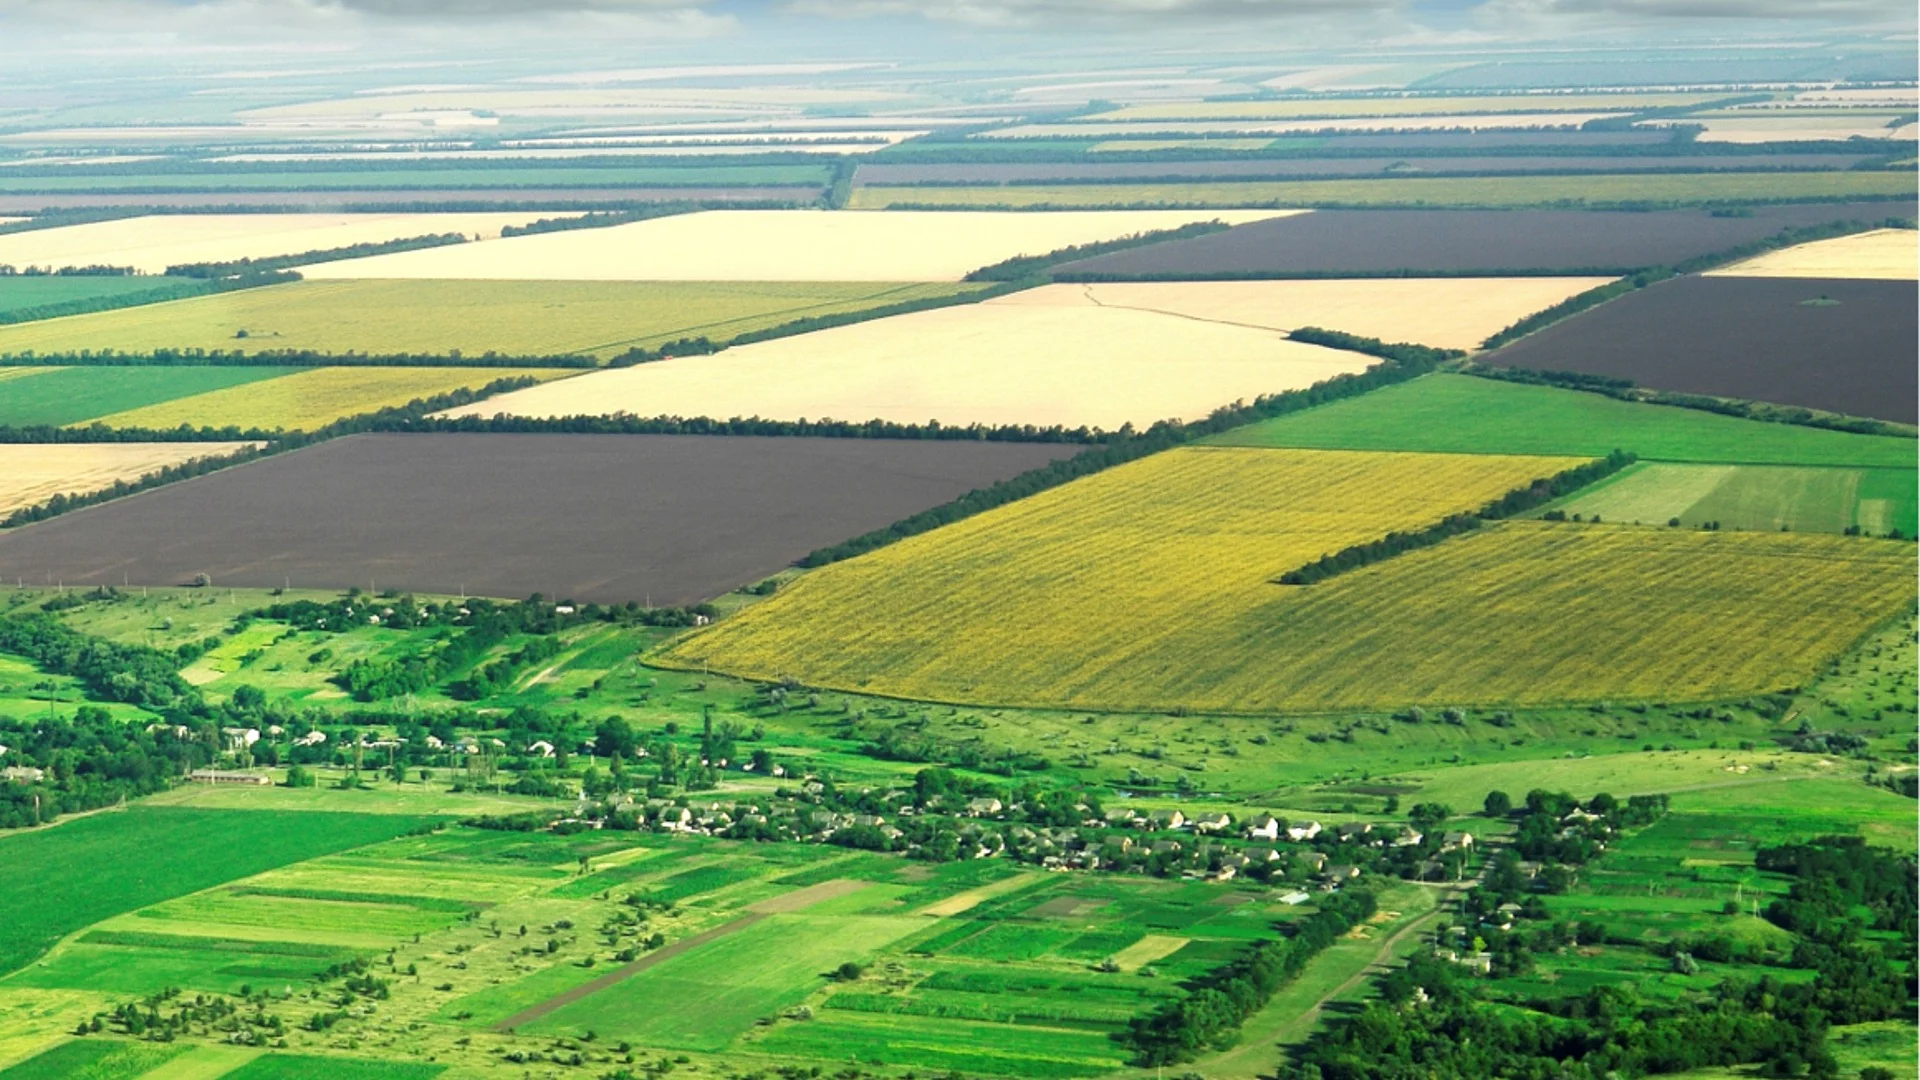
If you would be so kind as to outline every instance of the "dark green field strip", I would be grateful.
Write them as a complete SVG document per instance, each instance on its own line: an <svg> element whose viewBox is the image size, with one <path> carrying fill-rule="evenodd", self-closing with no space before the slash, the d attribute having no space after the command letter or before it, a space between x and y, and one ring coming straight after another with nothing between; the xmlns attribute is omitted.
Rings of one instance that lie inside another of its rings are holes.
<svg viewBox="0 0 1920 1080"><path fill-rule="evenodd" d="M105 930L92 930L78 939L82 944L180 950L198 952L209 951L297 957L340 961L359 955L358 951L350 948L321 944L196 936L148 932Z"/></svg>
<svg viewBox="0 0 1920 1080"><path fill-rule="evenodd" d="M425 816L286 811L235 811L150 807L135 808L76 819L49 828L0 837L0 865L34 868L32 873L7 874L0 886L0 974L20 968L60 938L107 918L279 867L398 836L435 820Z"/></svg>
<svg viewBox="0 0 1920 1080"><path fill-rule="evenodd" d="M621 887L643 879L657 877L667 872L672 866L705 853L703 848L690 845L679 850L670 850L646 856L617 866L609 867L576 878L552 889L549 894L557 898L578 899L589 898L609 889Z"/></svg>
<svg viewBox="0 0 1920 1080"><path fill-rule="evenodd" d="M68 1041L0 1072L0 1080L132 1080L188 1050L187 1045L172 1045L94 1037Z"/></svg>
<svg viewBox="0 0 1920 1080"><path fill-rule="evenodd" d="M1109 1032L1123 1029L1139 1010L1122 1005L1103 1006L1076 1001L1010 999L973 994L932 991L907 995L849 992L836 993L823 1004L826 1009L888 1015L899 1015L1010 1024L1060 1026Z"/></svg>
<svg viewBox="0 0 1920 1080"><path fill-rule="evenodd" d="M604 166L525 166L287 171L234 171L186 173L65 173L53 176L0 176L0 192L23 193L134 192L197 192L339 190L473 189L527 187L749 187L795 185L824 186L830 177L829 166L800 164L692 167Z"/></svg>
<svg viewBox="0 0 1920 1080"><path fill-rule="evenodd" d="M644 890L648 899L658 903L674 903L759 877L764 867L760 865L741 865L730 863L693 868L665 878L658 886Z"/></svg>
<svg viewBox="0 0 1920 1080"><path fill-rule="evenodd" d="M0 426L69 425L133 409L285 375L302 369L287 367L145 367L126 366L120 367L70 367L0 380Z"/></svg>
<svg viewBox="0 0 1920 1080"><path fill-rule="evenodd" d="M1914 439L1855 434L1782 423L1754 421L1686 408L1629 403L1597 394L1438 373L1210 438L1216 445L1534 455L1602 456L1618 448L1650 461L1850 466L1912 470L1916 458Z"/></svg>
<svg viewBox="0 0 1920 1080"><path fill-rule="evenodd" d="M0 277L0 322L6 323L179 298L206 291L205 281L183 277L143 276L14 275Z"/></svg>
<svg viewBox="0 0 1920 1080"><path fill-rule="evenodd" d="M242 886L229 890L234 896L256 896L331 902L403 906L426 912L464 914L484 910L493 905L489 903L405 894L359 892L347 890Z"/></svg>
<svg viewBox="0 0 1920 1080"><path fill-rule="evenodd" d="M446 1065L313 1055L267 1054L223 1075L219 1080L430 1080L446 1069Z"/></svg>
<svg viewBox="0 0 1920 1080"><path fill-rule="evenodd" d="M759 914L747 914L730 922L665 946L627 965L509 1017L495 1025L498 1030L510 1031L517 1027L540 1019L557 1010L632 977L675 957L699 948L711 942L744 931L767 917Z"/></svg>
<svg viewBox="0 0 1920 1080"><path fill-rule="evenodd" d="M996 1025L970 1021L824 1010L809 1022L779 1024L768 1037L747 1045L747 1050L786 1060L801 1058L906 1066L964 1073L1015 1076L1042 1080L1100 1075L1118 1071L1124 1062L1125 1049L1104 1032L1055 1027Z"/></svg>

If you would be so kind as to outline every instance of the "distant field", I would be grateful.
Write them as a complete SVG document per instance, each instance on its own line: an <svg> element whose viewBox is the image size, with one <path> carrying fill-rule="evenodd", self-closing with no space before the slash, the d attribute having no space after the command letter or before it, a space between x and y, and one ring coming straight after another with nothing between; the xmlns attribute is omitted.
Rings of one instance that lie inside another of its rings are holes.
<svg viewBox="0 0 1920 1080"><path fill-rule="evenodd" d="M1362 117L1290 119L1258 118L1103 122L1093 117L1072 123L1025 124L989 132L982 136L1005 140L1088 137L1115 139L1189 134L1210 135L1243 133L1275 135L1360 132L1520 130L1541 129L1574 130L1590 122L1623 115L1616 111L1435 114L1401 114L1389 110Z"/></svg>
<svg viewBox="0 0 1920 1080"><path fill-rule="evenodd" d="M1912 469L1917 449L1913 439L1851 434L1793 425L1752 421L1695 410L1624 402L1598 394L1510 383L1464 375L1437 374L1293 415L1236 429L1211 440L1223 445L1488 453L1601 455L1622 448L1649 460L1736 464L1779 464Z"/></svg>
<svg viewBox="0 0 1920 1080"><path fill-rule="evenodd" d="M88 276L17 275L0 277L0 319L20 317L30 309L85 300L127 303L163 299L197 290L204 284L196 279L143 276ZM0 344L0 354L11 350Z"/></svg>
<svg viewBox="0 0 1920 1080"><path fill-rule="evenodd" d="M1309 326L1337 330L1390 342L1414 342L1442 348L1474 349L1488 336L1530 314L1611 280L1585 277L1528 277L1520 278L1388 278L1332 280L1062 284L1028 290L989 302L993 305L1047 307L1076 306L1156 312L1205 322L1286 330Z"/></svg>
<svg viewBox="0 0 1920 1080"><path fill-rule="evenodd" d="M134 352L176 347L255 352L294 349L324 352L546 355L584 352L605 357L632 347L653 347L680 338L705 336L717 341L798 319L957 293L963 286L806 283L663 283L532 281L335 280L299 283L220 294L156 306L59 319L0 330L0 353L112 350ZM4 303L6 279L0 279L0 303Z"/></svg>
<svg viewBox="0 0 1920 1080"><path fill-rule="evenodd" d="M115 1039L88 1039L64 1042L32 1058L0 1071L0 1080L134 1080L189 1051L186 1045L171 1045Z"/></svg>
<svg viewBox="0 0 1920 1080"><path fill-rule="evenodd" d="M330 263L303 272L310 279L372 278L719 281L902 282L956 281L973 270L1019 255L1039 255L1066 247L1215 219L1236 223L1278 216L1279 211L1136 211L1047 214L861 213L806 210L721 210L665 217L619 226L512 238L497 244L423 250Z"/></svg>
<svg viewBox="0 0 1920 1080"><path fill-rule="evenodd" d="M1683 122L1700 124L1705 128L1697 137L1699 141L1743 144L1823 140L1878 139L1913 140L1915 129L1911 122L1897 129L1890 122L1905 114L1887 112L1856 115L1841 113L1826 115L1767 115L1750 117L1729 113L1698 119L1689 117Z"/></svg>
<svg viewBox="0 0 1920 1080"><path fill-rule="evenodd" d="M1387 96L1343 98L1300 98L1280 100L1183 102L1140 104L1092 114L1081 119L1091 122L1145 121L1203 119L1208 120L1319 117L1412 116L1445 114L1615 110L1636 111L1707 103L1728 95L1708 93L1556 93L1441 96Z"/></svg>
<svg viewBox="0 0 1920 1080"><path fill-rule="evenodd" d="M504 226L523 224L550 214L533 212L429 214L248 214L162 215L128 218L0 235L0 264L49 267L97 265L130 266L146 274L160 273L169 265L269 257L433 234L451 233L497 237Z"/></svg>
<svg viewBox="0 0 1920 1080"><path fill-rule="evenodd" d="M450 411L455 416L552 416L612 414L871 420L920 423L1097 427L1112 431L1129 422L1141 428L1166 418L1198 419L1238 399L1308 386L1338 373L1360 371L1374 362L1370 356L1289 341L1273 330L1116 307L993 301L908 314L738 347L714 356L680 358L589 374L561 383L518 391Z"/></svg>
<svg viewBox="0 0 1920 1080"><path fill-rule="evenodd" d="M21 507L37 504L57 494L77 494L106 488L119 480L133 480L147 473L196 458L226 455L248 444L241 443L116 443L0 444L0 517Z"/></svg>
<svg viewBox="0 0 1920 1080"><path fill-rule="evenodd" d="M40 869L31 877L14 875L0 882L0 906L10 914L0 925L0 973L19 969L58 938L105 918L278 866L396 836L427 819L395 815L135 808L67 822L51 829L0 837L0 857L15 865L34 865ZM247 844L232 843L237 834L251 837Z"/></svg>
<svg viewBox="0 0 1920 1080"><path fill-rule="evenodd" d="M797 677L810 684L935 700L1145 709L1181 704L1202 711L1261 712L1287 707L1297 699L1278 687L1305 678L1280 640L1252 646L1213 636L1242 619L1272 619L1269 609L1292 593L1271 580L1327 553L1478 506L1518 486L1577 464L1579 459L1187 448L1154 455L804 576L773 598L669 646L663 660L760 678Z"/></svg>
<svg viewBox="0 0 1920 1080"><path fill-rule="evenodd" d="M1422 705L1541 705L1622 698L1704 700L1801 685L1871 625L1913 603L1912 548L1906 543L1801 534L1712 532L1513 522L1306 587L1273 586L1285 543L1305 550L1337 547L1330 536L1282 533L1284 517L1252 534L1224 512L1263 497L1309 522L1351 521L1360 532L1356 496L1405 507L1406 493L1377 475L1364 487L1319 473L1314 488L1264 493L1247 466L1232 458L1233 477L1206 482L1121 469L815 573L780 594L668 649L664 661L842 689L977 704L1154 711L1312 713ZM1176 541L1149 508L1205 497L1214 502ZM1469 488L1430 470L1458 471L1458 459L1410 461L1406 468L1466 503ZM1223 571L1229 551L1246 573ZM1370 532L1392 527L1375 516Z"/></svg>
<svg viewBox="0 0 1920 1080"><path fill-rule="evenodd" d="M854 183L879 186L931 183L993 184L1042 182L1153 181L1181 177L1199 180L1556 172L1815 170L1848 169L1869 158L1864 154L1755 153L1738 155L1585 153L1552 156L1542 153L1519 155L1475 154L1467 136L1453 136L1462 142L1452 153L1394 157L1391 145L1358 148L1373 151L1369 156L1222 158L1196 157L1185 160L986 162L923 164L881 161L859 165ZM1276 139L1196 139L1116 140L1094 144L1092 153L1164 149L1221 150L1292 149L1272 146ZM1393 136L1345 136L1342 143L1368 139L1389 140ZM1325 140L1287 139L1312 145Z"/></svg>
<svg viewBox="0 0 1920 1080"><path fill-rule="evenodd" d="M1663 281L1565 319L1480 358L1489 365L1578 372L1624 378L1654 389L1748 399L1913 424L1920 419L1920 374L1915 365L1915 341L1920 339L1920 318L1913 281L1689 276Z"/></svg>
<svg viewBox="0 0 1920 1080"><path fill-rule="evenodd" d="M435 367L375 367L324 367L300 371L280 378L171 400L165 403L99 417L97 422L110 426L161 429L195 427L312 430L344 418L463 388L477 389L497 380L524 376L546 381L575 373L569 368L528 369Z"/></svg>
<svg viewBox="0 0 1920 1080"><path fill-rule="evenodd" d="M302 1055L270 1053L256 1058L237 1069L222 1076L219 1080L429 1080L446 1070L446 1065L412 1062L373 1060L325 1055Z"/></svg>
<svg viewBox="0 0 1920 1080"><path fill-rule="evenodd" d="M1747 216L1717 216L1707 210L1683 209L1649 212L1566 210L1330 210L1243 225L1224 232L1111 253L1059 266L1057 274L1127 277L1329 276L1418 272L1622 272L1658 265L1671 265L1770 237L1784 229L1848 221L1873 222L1916 212L1912 199L1847 203L1755 206Z"/></svg>
<svg viewBox="0 0 1920 1080"><path fill-rule="evenodd" d="M1838 533L1855 526L1874 536L1896 529L1909 538L1916 534L1916 478L1912 470L1815 468L1644 463L1557 506L1568 514L1598 515L1605 521L1662 524L1676 518L1687 528L1715 521L1726 529Z"/></svg>
<svg viewBox="0 0 1920 1080"><path fill-rule="evenodd" d="M1639 174L1457 178L1403 178L1332 181L1221 182L1182 184L1021 185L1016 187L926 188L868 186L855 191L851 205L858 209L882 209L896 205L930 205L954 207L1048 207L1081 208L1168 205L1235 207L1258 206L1363 206L1378 205L1500 207L1624 203L1693 204L1726 200L1765 200L1915 195L1915 181L1912 173L1890 172Z"/></svg>
<svg viewBox="0 0 1920 1080"><path fill-rule="evenodd" d="M0 368L0 425L13 426L79 424L108 415L276 378L300 370L292 367L146 366L103 366L55 368Z"/></svg>
<svg viewBox="0 0 1920 1080"><path fill-rule="evenodd" d="M1717 270L1708 271L1706 276L1912 280L1920 275L1920 234L1908 229L1884 229L1799 245L1769 252Z"/></svg>
<svg viewBox="0 0 1920 1080"><path fill-rule="evenodd" d="M327 169L320 166L296 170L235 167L226 170L194 173L68 173L60 175L0 175L0 193L121 193L105 196L124 206L135 193L144 205L149 193L192 193L197 205L227 206L236 201L232 196L263 192L284 192L296 198L287 201L296 206L304 205L315 188L321 195L345 191L353 194L352 202L366 203L368 193L391 193L385 201L400 203L426 202L435 191L452 191L464 197L477 190L625 186L642 189L643 197L701 197L708 188L786 188L764 193L805 201L830 180L830 168L820 165L669 167L644 164L627 165L515 164L484 168L438 167L423 161L413 168L370 170Z"/></svg>

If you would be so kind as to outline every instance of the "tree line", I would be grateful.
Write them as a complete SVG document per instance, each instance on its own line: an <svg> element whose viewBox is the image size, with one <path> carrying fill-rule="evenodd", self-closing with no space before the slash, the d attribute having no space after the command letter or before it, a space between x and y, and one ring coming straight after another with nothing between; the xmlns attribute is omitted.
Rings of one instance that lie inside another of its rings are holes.
<svg viewBox="0 0 1920 1080"><path fill-rule="evenodd" d="M299 266L465 243L470 239L461 233L441 233L363 243L275 256L171 265L166 268L165 275L204 279L215 279L286 270Z"/></svg>
<svg viewBox="0 0 1920 1080"><path fill-rule="evenodd" d="M971 272L962 279L971 282L1005 282L1026 281L1045 277L1050 269L1055 266L1108 253L1166 242L1184 240L1227 230L1230 226L1217 220L1195 222L1170 229L1146 231L1110 240L1064 247L1042 255L1016 256Z"/></svg>

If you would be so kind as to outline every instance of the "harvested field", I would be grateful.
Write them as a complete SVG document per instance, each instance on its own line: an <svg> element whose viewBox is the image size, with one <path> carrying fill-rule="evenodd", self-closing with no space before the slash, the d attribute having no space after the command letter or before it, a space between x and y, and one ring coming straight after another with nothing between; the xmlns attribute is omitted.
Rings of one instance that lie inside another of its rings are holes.
<svg viewBox="0 0 1920 1080"><path fill-rule="evenodd" d="M494 207L507 211L536 207L551 208L537 216L550 216L551 210L577 209L598 204L727 200L747 202L780 201L806 202L818 197L819 186L684 187L672 186L603 187L427 186L380 187L369 183L379 173L365 173L370 181L359 186L326 191L157 191L145 189L117 193L78 191L0 194L0 211L33 212L55 209L92 209L128 206L146 208L195 209L208 207L376 212L397 212L399 206L415 204L457 205L466 210Z"/></svg>
<svg viewBox="0 0 1920 1080"><path fill-rule="evenodd" d="M95 422L112 427L166 430L181 427L312 431L337 420L461 389L478 389L497 380L518 377L552 380L574 374L574 369L556 368L372 367L316 367L279 378L218 390L97 418Z"/></svg>
<svg viewBox="0 0 1920 1080"><path fill-rule="evenodd" d="M1542 330L1483 357L1489 365L1568 371L1625 378L1656 389L1765 401L1912 424L1919 420L1920 379L1913 350L1920 326L1912 282L1831 279L1692 277L1669 280L1624 296Z"/></svg>
<svg viewBox="0 0 1920 1080"><path fill-rule="evenodd" d="M341 439L43 522L0 537L0 577L56 577L70 584L178 584L206 571L217 584L239 586L390 587L427 593L523 597L534 591L584 601L692 604L776 572L811 550L865 532L1078 450L1074 445L689 436L373 435Z"/></svg>
<svg viewBox="0 0 1920 1080"><path fill-rule="evenodd" d="M1374 206L1490 208L1640 204L1689 206L1724 202L1912 198L1916 185L1911 172L1859 171L1733 173L1650 173L1465 177L1397 177L1373 179L1005 186L983 187L866 187L855 190L850 206L866 210L933 206L957 209L1041 208L1059 211L1146 206L1229 207L1270 206L1307 207L1365 207Z"/></svg>
<svg viewBox="0 0 1920 1080"><path fill-rule="evenodd" d="M1647 460L1706 463L1811 465L1913 470L1916 451L1912 438L1855 434L1788 424L1754 421L1692 409L1625 402L1598 394L1452 374L1437 374L1295 414L1234 429L1209 440L1220 445L1476 453L1604 455L1615 449L1626 449Z"/></svg>
<svg viewBox="0 0 1920 1080"><path fill-rule="evenodd" d="M1592 277L1526 277L1505 279L1471 278L1394 278L1182 283L1175 282L1068 284L1045 286L990 301L995 305L1046 307L1088 307L1156 312L1206 322L1286 331L1308 326L1337 330L1390 342L1414 342L1442 348L1474 349L1488 336L1530 314L1612 280Z"/></svg>
<svg viewBox="0 0 1920 1080"><path fill-rule="evenodd" d="M1909 229L1883 229L1795 246L1767 253L1708 273L1708 277L1748 277L1913 280L1920 276L1920 235Z"/></svg>
<svg viewBox="0 0 1920 1080"><path fill-rule="evenodd" d="M559 384L514 392L451 411L450 416L560 416L625 412L641 415L886 420L904 423L1059 425L1113 430L1129 422L1141 427L1175 416L1194 420L1238 399L1311 385L1337 373L1364 370L1372 357L1288 341L1278 332L1152 312L1078 305L1049 307L992 301L910 314L738 347L713 356L683 358L588 374Z"/></svg>
<svg viewBox="0 0 1920 1080"><path fill-rule="evenodd" d="M1689 117L1684 123L1701 125L1704 129L1697 137L1699 141L1749 144L1822 140L1843 141L1851 139L1913 139L1915 130L1911 124L1900 130L1890 124L1899 114L1890 113L1859 115L1839 114L1826 115L1719 116L1697 119Z"/></svg>
<svg viewBox="0 0 1920 1080"><path fill-rule="evenodd" d="M87 366L79 367L0 367L0 426L67 425L82 423L116 413L284 376L300 369L274 366Z"/></svg>
<svg viewBox="0 0 1920 1080"><path fill-rule="evenodd" d="M1232 624L1286 592L1271 579L1333 551L1473 508L1518 486L1577 464L1579 459L1186 448L1153 455L804 576L773 598L669 647L665 661L762 678L794 675L813 685L936 700L1155 709L1183 703L1198 709L1260 712L1279 707L1272 687L1255 692L1246 679L1278 679L1272 649L1235 649L1204 660L1208 627ZM1222 681L1216 691L1186 680L1189 662ZM1226 670L1242 665L1265 674L1230 678ZM1172 697L1156 688L1174 680L1187 685Z"/></svg>
<svg viewBox="0 0 1920 1080"><path fill-rule="evenodd" d="M1714 523L1722 529L1841 533L1853 527L1876 537L1895 530L1911 538L1916 532L1916 473L1912 470L1820 468L1642 463L1555 506L1561 511L1619 523L1663 524L1676 519L1684 528Z"/></svg>
<svg viewBox="0 0 1920 1080"><path fill-rule="evenodd" d="M1569 112L1425 114L1389 114L1364 117L1329 117L1305 119L1266 119L1103 122L1093 117L1083 122L1021 125L986 132L979 137L996 139L1153 137L1184 134L1211 135L1241 133L1288 134L1359 132L1520 130L1545 129L1575 130L1590 122L1622 115L1616 112Z"/></svg>
<svg viewBox="0 0 1920 1080"><path fill-rule="evenodd" d="M160 215L122 219L0 235L0 264L51 267L99 265L132 267L144 274L158 274L170 265L269 257L433 234L454 233L497 237L504 226L524 224L544 215L534 212L507 213L415 214L267 214Z"/></svg>
<svg viewBox="0 0 1920 1080"><path fill-rule="evenodd" d="M969 183L980 184L1149 180L1177 177L1198 179L1566 172L1694 171L1803 170L1847 169L1868 158L1861 154L1619 155L1434 156L1401 156L1102 162L918 164L881 162L859 165L855 184L880 186L937 183ZM1235 149L1228 140L1194 140L1181 144L1202 150ZM1110 150L1146 149L1139 141L1110 143Z"/></svg>
<svg viewBox="0 0 1920 1080"><path fill-rule="evenodd" d="M801 210L745 211L723 210L673 216L606 228L517 237L496 245L423 250L330 263L305 272L309 279L354 278L731 281L957 281L972 270L1019 255L1038 255L1070 246L1214 219L1237 224L1281 215L1282 211L1124 211L1047 214L994 213L905 213L871 214Z"/></svg>
<svg viewBox="0 0 1920 1080"><path fill-rule="evenodd" d="M1281 566L1355 537L1434 518L1442 503L1472 504L1482 491L1555 466L1540 459L1232 452L1183 450L1157 456L814 573L767 602L674 644L663 659L765 678L791 676L811 685L937 701L1133 711L1300 713L1431 705L1529 705L1625 698L1711 699L1802 684L1871 626L1914 602L1910 544L1846 537L1510 522L1303 588L1271 584ZM1420 491L1448 490L1452 499L1409 505Z"/></svg>
<svg viewBox="0 0 1920 1080"><path fill-rule="evenodd" d="M1099 256L1058 267L1059 274L1121 277L1302 276L1410 271L1491 273L1500 271L1621 272L1657 265L1670 265L1772 236L1784 229L1848 220L1871 221L1916 213L1913 201L1752 207L1752 216L1717 217L1704 210L1674 210L1648 213L1562 210L1492 211L1458 210L1326 211L1240 226L1220 233Z"/></svg>
<svg viewBox="0 0 1920 1080"><path fill-rule="evenodd" d="M117 481L130 481L161 468L199 458L227 455L251 443L91 443L87 444L0 444L0 515L43 502L57 494L79 494L107 488Z"/></svg>
<svg viewBox="0 0 1920 1080"><path fill-rule="evenodd" d="M1717 93L1616 93L1562 94L1558 93L1404 97L1300 98L1282 100L1177 102L1132 105L1084 117L1091 122L1405 116L1484 113L1495 114L1607 110L1636 112L1647 109L1704 104L1726 97Z"/></svg>
<svg viewBox="0 0 1920 1080"><path fill-rule="evenodd" d="M636 282L339 280L303 282L193 298L185 301L0 328L0 355L90 350L147 351L162 348L253 351L308 350L322 352L543 355L581 353L607 357L634 347L656 347L668 341L704 336L717 341L799 319L952 294L974 286L816 283L640 283Z"/></svg>

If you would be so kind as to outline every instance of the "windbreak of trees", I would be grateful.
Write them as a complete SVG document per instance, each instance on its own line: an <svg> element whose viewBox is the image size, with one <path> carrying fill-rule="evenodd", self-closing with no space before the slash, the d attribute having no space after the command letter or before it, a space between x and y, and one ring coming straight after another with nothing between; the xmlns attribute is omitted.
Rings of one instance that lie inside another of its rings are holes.
<svg viewBox="0 0 1920 1080"><path fill-rule="evenodd" d="M1637 460L1633 454L1615 449L1609 456L1511 491L1472 513L1452 515L1425 529L1412 533L1391 532L1381 539L1351 546L1282 575L1277 581L1284 585L1311 585L1346 572L1389 559L1409 551L1436 545L1449 538L1479 529L1486 522L1500 520L1538 507L1620 471Z"/></svg>
<svg viewBox="0 0 1920 1080"><path fill-rule="evenodd" d="M0 311L0 326L98 312L299 280L299 276L290 272L260 271L214 280L162 282L158 277L154 288L132 292L83 298ZM39 363L59 363L65 365L107 362L87 359L39 360L28 354L22 358L6 357L6 363L14 366ZM80 269L99 273L83 273L72 276L120 276L133 273L129 268L94 267ZM55 273L63 274L72 267Z"/></svg>
<svg viewBox="0 0 1920 1080"><path fill-rule="evenodd" d="M1227 230L1230 226L1219 220L1191 223L1171 229L1145 231L1116 239L1066 247L1042 255L1016 256L971 272L962 279L971 282L1006 282L1025 281L1043 278L1053 266L1123 250L1165 242L1184 240Z"/></svg>
<svg viewBox="0 0 1920 1080"><path fill-rule="evenodd" d="M0 360L10 366L156 366L186 367L209 366L389 367L552 368L590 369L599 366L595 357L575 354L508 355L490 351L473 357L456 351L448 353L337 354L305 349L246 351L164 348L145 353L95 351L5 354ZM272 271L243 277L210 279L181 295L195 296L241 288L301 280L293 271Z"/></svg>
<svg viewBox="0 0 1920 1080"><path fill-rule="evenodd" d="M145 646L121 644L74 631L47 614L37 613L23 617L0 619L0 651L28 658L44 672L78 678L93 697L163 711L183 702L198 702L197 693L177 675L174 656Z"/></svg>
<svg viewBox="0 0 1920 1080"><path fill-rule="evenodd" d="M1150 1015L1135 1019L1123 1037L1135 1054L1136 1066L1157 1066L1191 1061L1211 1047L1231 1045L1244 1021L1262 1008L1279 989L1297 977L1309 961L1353 927L1374 914L1377 906L1374 894L1359 888L1327 896L1318 901L1319 911L1285 928L1291 932L1286 938L1257 942L1244 957L1201 978L1189 994Z"/></svg>

